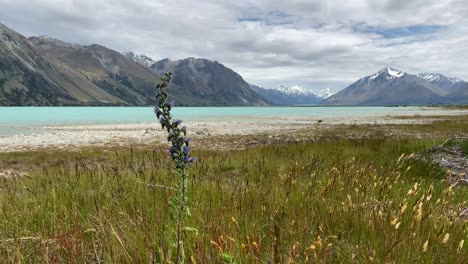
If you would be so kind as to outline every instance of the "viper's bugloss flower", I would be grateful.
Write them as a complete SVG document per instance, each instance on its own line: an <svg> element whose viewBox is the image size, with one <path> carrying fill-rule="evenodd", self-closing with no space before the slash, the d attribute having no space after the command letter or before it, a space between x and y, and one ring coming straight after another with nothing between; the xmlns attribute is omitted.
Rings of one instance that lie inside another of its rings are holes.
<svg viewBox="0 0 468 264"><path fill-rule="evenodd" d="M197 160L189 155L191 150L189 146L191 139L186 137L187 131L186 127L179 128L183 120L175 119L173 121L171 113L172 107L176 105L174 100L167 102L168 95L165 91L167 84L170 80L172 74L166 74L166 77L161 79L165 82L157 86L157 90L158 92L156 97L157 101L157 105L154 110L159 121L163 129L167 127L168 136L168 140L172 145L168 148L168 152L178 169L186 168L190 164Z"/></svg>
<svg viewBox="0 0 468 264"><path fill-rule="evenodd" d="M191 148L188 146L184 146L183 149L183 153L187 155L188 154L190 153Z"/></svg>
<svg viewBox="0 0 468 264"><path fill-rule="evenodd" d="M182 120L176 119L178 120L175 120L173 124L177 127L182 123Z"/></svg>
<svg viewBox="0 0 468 264"><path fill-rule="evenodd" d="M168 153L172 156L175 152L176 154L176 148L175 148L172 146L168 148Z"/></svg>
<svg viewBox="0 0 468 264"><path fill-rule="evenodd" d="M175 105L174 101L167 102L168 95L165 91L171 79L172 73L170 72L165 74L161 79L161 83L156 85L157 91L156 99L157 103L155 110L156 115L163 128L167 129L169 145L168 152L177 170L176 176L179 182L173 189L177 192L169 204L172 210L169 210L172 215L171 219L173 219L175 228L171 228L176 232L177 241L170 243L176 245L177 249L176 253L177 257L177 263L185 263L184 259L183 248L182 234L186 227L184 227L184 218L190 214L186 204L188 199L187 194L187 179L189 175L187 169L189 165L197 160L189 155L190 151L189 145L190 139L186 138L186 127L179 128L182 121L177 119L173 121L171 113L171 109Z"/></svg>
<svg viewBox="0 0 468 264"><path fill-rule="evenodd" d="M175 106L175 102L176 101L172 100L170 102L166 104L167 106L174 107Z"/></svg>

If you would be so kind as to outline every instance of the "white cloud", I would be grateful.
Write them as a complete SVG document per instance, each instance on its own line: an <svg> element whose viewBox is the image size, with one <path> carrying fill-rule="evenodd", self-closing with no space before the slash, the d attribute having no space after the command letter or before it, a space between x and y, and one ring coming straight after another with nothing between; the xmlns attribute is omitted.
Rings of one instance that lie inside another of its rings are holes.
<svg viewBox="0 0 468 264"><path fill-rule="evenodd" d="M0 0L0 21L25 35L48 35L71 42L83 44L98 43L120 51L132 50L149 55L155 59L166 58L203 57L219 61L238 72L248 81L266 86L277 86L281 84L298 84L311 88L331 87L337 89L343 88L358 78L372 73L387 65L412 73L434 71L468 80L467 52L468 46L468 7L464 0L440 1L436 0L334 1L320 1L292 0L287 2L271 0L219 1L215 0L199 1L170 1L142 0L138 1L110 0L61 0ZM403 29L416 26L415 32L399 37L385 38L381 32L394 32L398 35ZM436 25L440 27L426 34L418 34L417 30Z"/></svg>

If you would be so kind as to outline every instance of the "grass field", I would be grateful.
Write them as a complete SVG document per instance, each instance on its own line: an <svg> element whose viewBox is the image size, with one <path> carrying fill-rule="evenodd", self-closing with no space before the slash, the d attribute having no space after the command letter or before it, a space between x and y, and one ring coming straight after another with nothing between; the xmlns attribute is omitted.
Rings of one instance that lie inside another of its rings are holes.
<svg viewBox="0 0 468 264"><path fill-rule="evenodd" d="M354 126L338 129L333 133L325 133L315 142L277 143L252 147L242 150L198 150L193 154L200 159L191 169L190 184L190 217L187 224L198 229L198 234L186 233L185 246L188 262L199 263L468 263L468 221L458 218L461 209L468 206L468 188L449 186L445 180L446 172L439 167L414 159L412 155L443 141L447 136L468 131L468 124L463 120L429 125L389 126L360 138L344 137L345 133L367 131L366 127ZM85 148L79 151L48 151L0 154L0 167L26 171L30 175L14 180L0 179L0 259L7 263L166 263L170 248L163 238L168 217L167 200L172 191L155 185L171 185L173 167L164 149L141 147L133 149L129 148L101 149ZM396 129L425 135L392 137L381 131Z"/></svg>

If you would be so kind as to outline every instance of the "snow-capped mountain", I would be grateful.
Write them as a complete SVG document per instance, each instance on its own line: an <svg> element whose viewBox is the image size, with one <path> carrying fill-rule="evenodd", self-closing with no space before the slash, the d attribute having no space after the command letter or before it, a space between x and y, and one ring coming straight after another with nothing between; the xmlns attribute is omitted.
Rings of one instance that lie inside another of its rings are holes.
<svg viewBox="0 0 468 264"><path fill-rule="evenodd" d="M281 85L279 87L273 88L273 90L279 91L288 95L308 95L315 94L313 91L306 89L298 85L288 86L290 87Z"/></svg>
<svg viewBox="0 0 468 264"><path fill-rule="evenodd" d="M447 77L441 74L437 73L421 73L417 75L418 77L427 81L447 91L451 92L456 90L460 87L464 85L466 83L462 80L457 78Z"/></svg>
<svg viewBox="0 0 468 264"><path fill-rule="evenodd" d="M298 85L289 86L285 86L281 85L281 86L274 88L273 89L273 90L281 92L288 95L311 96L316 96L316 97L325 99L336 93L335 91L329 88L321 89L316 91L307 89Z"/></svg>
<svg viewBox="0 0 468 264"><path fill-rule="evenodd" d="M321 89L317 91L314 91L315 95L321 98L325 99L335 94L336 92L335 90L328 88L323 88L325 89Z"/></svg>
<svg viewBox="0 0 468 264"><path fill-rule="evenodd" d="M443 102L443 98L448 92L429 82L416 76L388 67L387 67L376 73L358 80L346 88L321 102L328 105L414 105L437 104Z"/></svg>
<svg viewBox="0 0 468 264"><path fill-rule="evenodd" d="M155 62L153 59L145 55L141 54L137 54L133 52L129 51L130 52L123 52L122 54L129 59L139 64L147 67L151 67Z"/></svg>
<svg viewBox="0 0 468 264"><path fill-rule="evenodd" d="M386 67L380 71L368 77L367 78L371 80L382 79L389 80L399 78L404 76L405 74L404 72L388 67Z"/></svg>
<svg viewBox="0 0 468 264"><path fill-rule="evenodd" d="M270 101L275 105L314 105L320 103L324 98L319 97L315 91L309 90L297 85L291 86L281 86L271 89L269 89L254 85L251 85L252 89L253 89L259 94Z"/></svg>
<svg viewBox="0 0 468 264"><path fill-rule="evenodd" d="M451 77L447 77L441 74L437 73L421 73L417 76L423 79L427 80L431 82L445 80L447 80L453 83L463 82L463 80L456 78Z"/></svg>

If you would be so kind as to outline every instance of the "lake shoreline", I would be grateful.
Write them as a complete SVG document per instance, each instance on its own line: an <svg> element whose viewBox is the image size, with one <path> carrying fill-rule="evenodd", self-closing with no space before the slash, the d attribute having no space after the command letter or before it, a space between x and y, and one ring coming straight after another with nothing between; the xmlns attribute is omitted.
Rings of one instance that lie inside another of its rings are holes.
<svg viewBox="0 0 468 264"><path fill-rule="evenodd" d="M196 141L206 141L212 137L232 138L236 137L263 136L267 139L279 138L303 131L318 131L340 126L355 125L363 126L380 125L405 125L430 123L439 120L446 120L456 116L468 116L468 110L460 109L438 111L430 110L422 110L415 113L399 113L393 116L388 115L371 117L324 117L320 119L308 117L279 117L271 116L269 120L266 116L261 122L252 120L236 121L186 122L189 134ZM0 152L20 152L45 149L77 149L83 147L116 147L138 145L145 145L166 146L166 135L158 123L153 123L121 124L67 125L36 127L31 127L31 134L22 134L5 137L0 137Z"/></svg>

